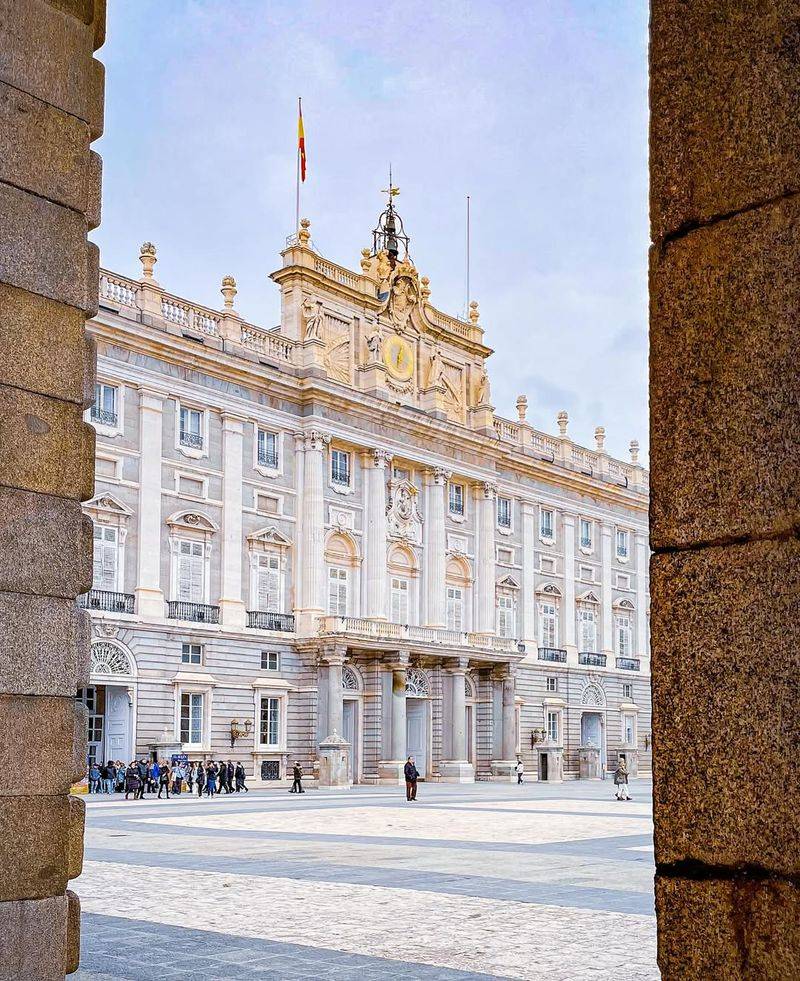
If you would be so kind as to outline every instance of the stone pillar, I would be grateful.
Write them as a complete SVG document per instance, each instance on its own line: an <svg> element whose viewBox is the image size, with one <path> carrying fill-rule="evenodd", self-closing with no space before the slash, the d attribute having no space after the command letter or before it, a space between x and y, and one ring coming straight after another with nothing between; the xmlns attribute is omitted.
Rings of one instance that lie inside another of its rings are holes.
<svg viewBox="0 0 800 981"><path fill-rule="evenodd" d="M221 621L224 627L236 630L244 628L246 608L242 596L242 491L243 455L243 419L226 413L222 420L223 448L223 501L222 524L222 576L220 604Z"/></svg>
<svg viewBox="0 0 800 981"><path fill-rule="evenodd" d="M601 573L601 625L602 653L607 654L609 667L614 664L613 617L612 562L613 528L609 523L603 522L601 526L601 558L602 562Z"/></svg>
<svg viewBox="0 0 800 981"><path fill-rule="evenodd" d="M800 135L797 2L789 0L749 4L653 0L651 7L651 219L650 316L652 668L656 885L660 966L663 979L779 979L800 977L800 831L796 811L800 788L798 716L800 549L797 532L800 509L800 405L796 370L800 356L800 206L797 158ZM696 765L685 768L687 746Z"/></svg>
<svg viewBox="0 0 800 981"><path fill-rule="evenodd" d="M330 436L317 431L310 431L304 435L304 451L303 498L297 505L303 509L302 534L301 605L299 630L306 634L314 631L316 618L325 611L324 582L324 531L325 521L323 492L324 482L324 449L330 442Z"/></svg>
<svg viewBox="0 0 800 981"><path fill-rule="evenodd" d="M648 547L646 535L636 532L635 539L636 603L636 639L635 646L636 656L642 659L642 670L648 670L644 660L649 659L648 628Z"/></svg>
<svg viewBox="0 0 800 981"><path fill-rule="evenodd" d="M502 689L502 705L501 724L502 728L501 759L491 761L492 780L511 780L516 762L517 733L516 718L515 683L514 667L508 664L503 670L501 683Z"/></svg>
<svg viewBox="0 0 800 981"><path fill-rule="evenodd" d="M386 507L385 471L392 458L391 454L381 449L374 449L363 454L366 491L366 538L364 558L365 590L366 602L364 616L374 619L387 619L387 532Z"/></svg>
<svg viewBox="0 0 800 981"><path fill-rule="evenodd" d="M459 658L447 666L445 676L449 691L449 698L445 700L446 707L443 720L443 726L448 727L450 734L449 744L452 759L441 762L440 769L442 782L465 783L474 781L474 768L471 762L467 760L466 721L466 682L465 678L469 665L468 658Z"/></svg>
<svg viewBox="0 0 800 981"><path fill-rule="evenodd" d="M346 648L337 648L323 653L323 661L326 666L326 679L327 731L326 736L342 735L343 720L342 677L346 652Z"/></svg>
<svg viewBox="0 0 800 981"><path fill-rule="evenodd" d="M427 605L423 622L428 626L443 628L446 624L446 538L445 516L447 484L451 474L442 468L436 468L426 473L427 518L424 529L425 538L423 588Z"/></svg>
<svg viewBox="0 0 800 981"><path fill-rule="evenodd" d="M474 630L478 633L495 633L495 627L495 505L496 486L490 482L482 482L473 486L476 511L476 542L474 624Z"/></svg>
<svg viewBox="0 0 800 981"><path fill-rule="evenodd" d="M406 724L406 674L410 657L407 652L399 652L388 664L392 674L391 698L388 722L390 729L389 743L391 759L379 762L379 783L400 784L404 783L403 769L406 758L407 739ZM383 713L383 724L387 725L387 712Z"/></svg>
<svg viewBox="0 0 800 981"><path fill-rule="evenodd" d="M94 490L94 431L82 418L93 399L95 349L86 342L85 320L98 310L98 250L86 237L100 222L100 158L89 149L103 128L103 67L91 56L104 40L105 3L88 1L80 3L3 3L0 24L0 360L0 666L0 727L6 771L0 794L2 871L0 890L0 978L54 980L78 969L80 901L65 886L82 871L84 802L68 795L71 783L85 773L86 716L76 708L75 691L89 680L89 617L75 606L76 596L89 590L92 580L92 530L80 507Z"/></svg>
<svg viewBox="0 0 800 981"><path fill-rule="evenodd" d="M164 397L159 393L140 387L140 457L139 466L138 533L136 605L138 615L144 620L163 620L165 615L164 594L160 580L162 518L161 511L162 476L162 429Z"/></svg>
<svg viewBox="0 0 800 981"><path fill-rule="evenodd" d="M522 615L521 636L529 653L535 651L538 645L535 617L536 600L535 595L535 558L536 526L536 505L529 502L522 502L522 588L521 607Z"/></svg>
<svg viewBox="0 0 800 981"><path fill-rule="evenodd" d="M563 644L567 651L568 663L577 665L576 622L575 587L575 514L564 512L563 517L564 564L564 607L561 612L563 628Z"/></svg>

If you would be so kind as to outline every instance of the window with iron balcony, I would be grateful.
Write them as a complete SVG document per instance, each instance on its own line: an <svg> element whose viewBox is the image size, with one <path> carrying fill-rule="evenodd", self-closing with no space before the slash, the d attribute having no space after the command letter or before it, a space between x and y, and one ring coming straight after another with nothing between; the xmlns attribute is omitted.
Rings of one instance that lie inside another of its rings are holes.
<svg viewBox="0 0 800 981"><path fill-rule="evenodd" d="M591 521L586 519L580 518L580 548L589 550L593 548L593 526Z"/></svg>
<svg viewBox="0 0 800 981"><path fill-rule="evenodd" d="M116 428L118 421L118 390L116 386L97 382L95 386L95 399L90 411L90 419L93 423Z"/></svg>
<svg viewBox="0 0 800 981"><path fill-rule="evenodd" d="M202 449L204 441L203 436L203 412L199 410L181 406L179 420L179 441L181 445L193 449Z"/></svg>
<svg viewBox="0 0 800 981"><path fill-rule="evenodd" d="M508 529L512 527L512 503L510 499L502 497L497 497L497 522L500 527Z"/></svg>
<svg viewBox="0 0 800 981"><path fill-rule="evenodd" d="M278 438L276 433L260 429L259 428L257 440L257 457L258 465L264 467L272 469L278 469L279 464L278 449Z"/></svg>
<svg viewBox="0 0 800 981"><path fill-rule="evenodd" d="M449 513L462 516L464 515L464 489L463 485L455 483L450 483L448 489L448 501Z"/></svg>
<svg viewBox="0 0 800 981"><path fill-rule="evenodd" d="M331 482L341 486L349 486L351 469L350 466L350 454L341 450L331 450Z"/></svg>

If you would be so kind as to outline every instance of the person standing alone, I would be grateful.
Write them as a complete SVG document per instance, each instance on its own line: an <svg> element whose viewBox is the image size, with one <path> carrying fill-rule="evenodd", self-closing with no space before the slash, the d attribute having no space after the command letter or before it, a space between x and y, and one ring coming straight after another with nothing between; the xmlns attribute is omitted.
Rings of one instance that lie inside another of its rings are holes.
<svg viewBox="0 0 800 981"><path fill-rule="evenodd" d="M517 775L517 783L518 785L523 783L524 771L524 764L522 758L518 757L516 762L515 771Z"/></svg>
<svg viewBox="0 0 800 981"><path fill-rule="evenodd" d="M289 793L304 793L301 781L302 781L303 771L300 762L295 760L293 767L293 783Z"/></svg>
<svg viewBox="0 0 800 981"><path fill-rule="evenodd" d="M406 797L407 801L415 801L417 793L417 784L419 776L419 772L416 767L414 757L410 756L407 760L404 767L404 772L406 787Z"/></svg>
<svg viewBox="0 0 800 981"><path fill-rule="evenodd" d="M619 762L614 774L614 783L616 787L616 799L621 801L626 800L631 800L628 789L628 784L629 772L624 758L620 758Z"/></svg>

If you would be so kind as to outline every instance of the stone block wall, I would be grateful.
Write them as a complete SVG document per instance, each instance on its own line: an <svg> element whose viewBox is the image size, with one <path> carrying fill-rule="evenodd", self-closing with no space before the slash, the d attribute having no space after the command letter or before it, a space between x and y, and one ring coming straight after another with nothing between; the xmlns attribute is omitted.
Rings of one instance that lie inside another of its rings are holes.
<svg viewBox="0 0 800 981"><path fill-rule="evenodd" d="M799 631L800 397L796 368L800 359L800 18L792 0L753 3L742 0L653 0L651 26L651 541L652 653L656 894L661 975L669 979L800 977L800 828L796 816L800 776Z"/></svg>
<svg viewBox="0 0 800 981"><path fill-rule="evenodd" d="M0 787L0 864L4 870L0 887L0 978L51 980L78 969L80 903L66 885L82 871L84 802L69 796L70 786L85 770L85 718L76 707L75 692L88 678L89 626L87 616L75 609L75 597L91 586L91 524L82 515L80 502L92 496L94 477L94 433L81 416L93 398L94 351L85 334L85 322L97 309L98 253L86 236L100 220L100 159L89 146L102 132L104 73L93 53L104 42L105 0L0 0L0 515L0 753L8 772Z"/></svg>

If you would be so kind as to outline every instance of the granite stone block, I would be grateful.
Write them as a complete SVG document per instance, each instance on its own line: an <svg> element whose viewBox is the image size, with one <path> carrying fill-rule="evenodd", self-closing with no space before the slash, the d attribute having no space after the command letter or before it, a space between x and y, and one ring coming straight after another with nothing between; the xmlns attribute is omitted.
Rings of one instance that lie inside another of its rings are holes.
<svg viewBox="0 0 800 981"><path fill-rule="evenodd" d="M0 757L3 761L4 778L0 783L0 798L15 795L48 795L67 794L73 782L85 772L85 717L74 697L30 696L0 694Z"/></svg>
<svg viewBox="0 0 800 981"><path fill-rule="evenodd" d="M788 625L795 623L800 605L800 540L761 542L656 555L651 562L654 803L656 861L660 865L688 860L726 867L759 866L783 874L800 873L800 824L796 819L796 802L800 794L800 686L800 647Z"/></svg>
<svg viewBox="0 0 800 981"><path fill-rule="evenodd" d="M39 899L63 893L69 878L70 814L69 797L65 794L61 796L0 796L0 826L3 830L4 870L0 880L0 902L19 899Z"/></svg>
<svg viewBox="0 0 800 981"><path fill-rule="evenodd" d="M95 151L90 151L89 156L87 199L86 216L89 230L96 229L101 221L102 187L102 158Z"/></svg>
<svg viewBox="0 0 800 981"><path fill-rule="evenodd" d="M65 974L69 975L77 971L80 962L81 908L79 896L73 890L66 890L66 896L68 905L67 914L66 946L65 957Z"/></svg>
<svg viewBox="0 0 800 981"><path fill-rule="evenodd" d="M651 546L656 549L722 541L743 537L785 534L800 525L800 394L794 380L800 358L800 332L797 328L797 312L800 308L800 196L701 230L670 244L664 253L651 252Z"/></svg>
<svg viewBox="0 0 800 981"><path fill-rule="evenodd" d="M85 801L80 797L70 794L68 798L69 806L68 868L67 873L70 880L80 876L83 868L85 820Z"/></svg>
<svg viewBox="0 0 800 981"><path fill-rule="evenodd" d="M65 974L68 914L68 899L65 894L38 900L23 900L0 903L0 935L3 939L0 949L0 980L9 981L62 981Z"/></svg>
<svg viewBox="0 0 800 981"><path fill-rule="evenodd" d="M81 407L71 402L66 402L0 385L0 485L83 501L90 499L94 489L94 465L95 433L93 428L83 421Z"/></svg>
<svg viewBox="0 0 800 981"><path fill-rule="evenodd" d="M698 222L703 222L800 189L800 172L796 166L800 147L800 24L795 3L754 3L741 0L661 0L651 8L650 83L650 214L653 241Z"/></svg>
<svg viewBox="0 0 800 981"><path fill-rule="evenodd" d="M90 618L87 612L77 609L73 600L14 593L0 593L0 622L4 626L0 633L0 691L12 694L74 696L78 688L89 683Z"/></svg>

